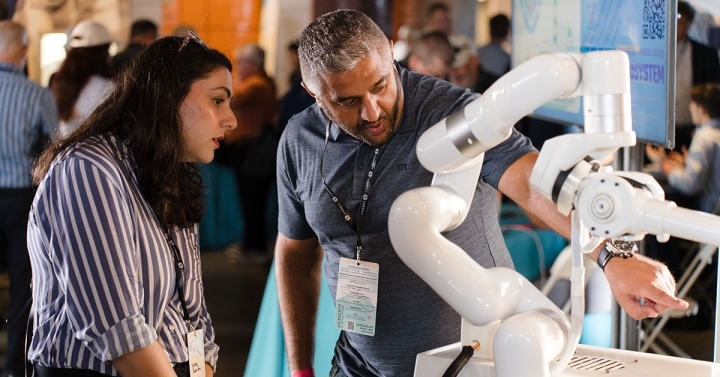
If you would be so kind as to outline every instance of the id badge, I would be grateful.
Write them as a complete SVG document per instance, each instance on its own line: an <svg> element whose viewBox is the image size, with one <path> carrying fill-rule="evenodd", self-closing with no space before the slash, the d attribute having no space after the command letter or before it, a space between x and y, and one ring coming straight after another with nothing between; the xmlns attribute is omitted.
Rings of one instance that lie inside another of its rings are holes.
<svg viewBox="0 0 720 377"><path fill-rule="evenodd" d="M378 289L379 264L346 258L340 258L336 297L335 326L341 330L371 336L375 335Z"/></svg>
<svg viewBox="0 0 720 377"><path fill-rule="evenodd" d="M190 377L205 377L205 368L204 345L204 334L203 329L199 328L195 330L187 333L187 344L189 356L189 361Z"/></svg>

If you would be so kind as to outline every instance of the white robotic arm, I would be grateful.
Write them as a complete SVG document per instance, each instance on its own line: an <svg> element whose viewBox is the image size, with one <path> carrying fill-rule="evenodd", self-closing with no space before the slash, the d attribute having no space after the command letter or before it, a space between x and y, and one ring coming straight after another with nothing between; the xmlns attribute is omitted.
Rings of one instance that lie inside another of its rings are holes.
<svg viewBox="0 0 720 377"><path fill-rule="evenodd" d="M491 87L484 95L472 102L456 113L442 120L425 132L418 141L417 152L418 158L425 168L434 173L441 174L459 170L465 170L466 164L477 156L504 141L509 137L516 122L524 116L550 100L575 94L580 83L581 69L579 61L583 55L549 54L536 57L506 74Z"/></svg>
<svg viewBox="0 0 720 377"><path fill-rule="evenodd" d="M621 124L621 137L602 138L602 149L593 143L587 151L576 151L563 159L571 167L591 153L610 154L622 146L634 144L634 134L630 131L629 70L627 55L621 52L611 51L583 55L553 54L543 55L532 59L502 77L482 96L459 111L430 128L419 140L417 150L419 160L427 169L435 173L432 186L408 191L397 199L390 214L389 227L391 242L402 260L421 277L469 323L463 329L463 333L486 344L494 344L494 349L484 348L475 354L498 361L496 376L523 375L524 371L515 367L521 366L534 375L549 376L549 363L565 349L571 350L579 335L568 342L570 326L564 314L532 284L515 271L501 268L485 269L478 265L460 248L442 236L441 232L453 229L465 219L478 181L484 152L506 140L509 136L515 123L523 116L552 99L583 94L588 102L601 104L591 112L590 123L602 130L612 125ZM499 361L508 354L502 347L519 353L520 347L528 347L524 364ZM533 338L512 336L517 332L527 330L544 334ZM589 81L588 85L581 85L581 78L600 74L607 75L601 80ZM575 280L583 280L580 272Z"/></svg>
<svg viewBox="0 0 720 377"><path fill-rule="evenodd" d="M607 157L619 148L636 144L631 125L629 70L627 54L617 51L602 51L583 55L549 54L533 58L502 77L482 96L426 131L417 143L418 158L425 168L435 173L431 187L420 187L401 195L393 205L388 223L391 241L400 258L463 317L462 343L467 344L474 338L484 345L494 344L475 352L475 357L484 358L497 377L560 375L576 346L582 326L583 304L583 271L580 253L596 245L587 239L589 234L604 238L641 239L647 233L655 234L662 242L670 235L720 246L720 217L680 208L664 199L663 189L649 176L641 173L608 171L592 160ZM465 219L479 178L484 152L506 140L520 118L551 99L583 95L585 133L564 135L546 142L533 170L530 181L533 187L555 203L560 213L572 216L573 232L572 325L558 308L517 272L502 268L483 269L456 245L443 237L441 233L455 228ZM415 376L432 375L419 358Z"/></svg>
<svg viewBox="0 0 720 377"><path fill-rule="evenodd" d="M584 275L579 251L589 251L598 243L588 239L588 234L606 238L641 239L645 233L658 234L662 240L669 234L701 242L720 244L716 229L720 229L719 218L677 208L674 203L664 201L664 193L651 177L638 173L600 171L599 163L593 161L610 155L619 148L636 144L631 125L629 67L627 54L617 51L601 51L583 55L549 54L533 58L502 77L482 96L426 131L419 140L417 148L418 158L425 168L435 173L432 186L411 190L397 198L390 213L389 228L391 241L399 257L463 317L463 343L473 339L494 346L481 348L475 355L494 362L495 375L499 377L557 375L563 370L579 339L583 311L582 288ZM557 204L559 213L573 215L573 320L570 326L565 315L536 288L515 271L503 268L483 269L458 247L440 234L456 227L467 217L481 169L484 152L506 140L520 118L552 99L581 95L584 99L585 134L564 135L546 142L531 176L532 186ZM519 357L524 358L522 363L512 362Z"/></svg>

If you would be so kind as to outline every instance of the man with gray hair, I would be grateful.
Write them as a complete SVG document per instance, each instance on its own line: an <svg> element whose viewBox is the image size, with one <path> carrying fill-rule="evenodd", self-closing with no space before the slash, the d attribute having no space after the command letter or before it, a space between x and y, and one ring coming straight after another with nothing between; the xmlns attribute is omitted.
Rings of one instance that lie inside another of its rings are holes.
<svg viewBox="0 0 720 377"><path fill-rule="evenodd" d="M450 71L450 82L462 88L466 88L476 93L484 93L499 77L489 73L483 69L479 62L474 42L466 36L456 34L449 37L449 39L455 53L451 70Z"/></svg>
<svg viewBox="0 0 720 377"><path fill-rule="evenodd" d="M361 307L337 306L335 310L355 316L352 321L339 315L336 322L342 330L335 349L331 376L412 376L417 353L460 341L460 316L402 262L391 246L387 227L390 208L395 199L407 190L430 185L434 174L421 167L414 149L422 132L479 97L444 80L406 70L393 61L392 44L370 17L353 10L340 10L320 16L304 30L298 43L303 84L316 103L291 119L279 142L278 161L279 232L276 249L276 280L290 367L294 377L313 375L313 332L318 304L321 263L324 254L326 275L332 297L339 292L361 289L377 293L377 300L362 301ZM481 177L477 184L468 219L445 235L483 267L513 266L497 220L496 190L499 190L564 235L570 236L570 220L556 212L552 203L530 188L529 177L538 154L527 139L514 130L506 141L486 152ZM674 281L665 266L639 255L629 259L613 258L605 270L616 298L629 314L638 319L663 313L668 307L685 308L688 304L674 297ZM357 263L367 267L368 278L359 287L347 286L345 273ZM601 248L589 254L596 260ZM642 306L637 300L641 296L647 302Z"/></svg>
<svg viewBox="0 0 720 377"><path fill-rule="evenodd" d="M0 249L6 251L10 288L10 301L8 313L15 313L8 328L8 357L4 376L23 376L25 364L25 331L29 308L21 307L29 296L31 269L26 240L28 215L32 203L34 190L32 186L31 169L34 159L48 141L59 121L56 104L50 92L27 79L22 71L25 65L28 41L26 33L22 26L10 21L0 21L0 115L0 194L0 245Z"/></svg>
<svg viewBox="0 0 720 377"><path fill-rule="evenodd" d="M267 248L267 239L265 229L265 206L270 185L275 177L275 156L277 145L277 138L273 135L272 122L276 104L276 91L274 82L267 74L264 68L265 60L265 51L256 44L246 44L237 49L235 56L238 82L233 89L233 97L230 104L237 120L237 128L227 132L223 141L224 147L217 151L216 155L218 162L232 167L236 174L245 222L244 240L241 248L235 247L228 248L228 255L232 262L243 264L266 264L271 258L272 254Z"/></svg>
<svg viewBox="0 0 720 377"><path fill-rule="evenodd" d="M432 31L424 34L419 38L411 49L407 59L407 69L415 72L440 78L449 81L449 75L451 67L453 63L453 48L446 34L439 31Z"/></svg>

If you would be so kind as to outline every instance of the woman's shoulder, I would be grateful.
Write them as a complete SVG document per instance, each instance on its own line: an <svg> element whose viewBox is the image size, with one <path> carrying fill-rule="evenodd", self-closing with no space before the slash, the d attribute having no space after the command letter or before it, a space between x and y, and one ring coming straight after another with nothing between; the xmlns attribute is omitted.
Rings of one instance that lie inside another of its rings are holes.
<svg viewBox="0 0 720 377"><path fill-rule="evenodd" d="M56 163L66 163L74 161L82 161L97 166L104 166L106 170L109 168L114 170L124 158L123 155L127 155L127 149L121 139L115 135L106 134L91 136L68 148L56 158Z"/></svg>
<svg viewBox="0 0 720 377"><path fill-rule="evenodd" d="M122 156L121 147L117 142L123 143L119 138L109 135L92 136L69 147L58 154L52 162L40 186L63 184L70 179L81 187L93 187L99 184L108 184L113 187L124 187L125 183L131 181L133 173L129 161L124 161Z"/></svg>

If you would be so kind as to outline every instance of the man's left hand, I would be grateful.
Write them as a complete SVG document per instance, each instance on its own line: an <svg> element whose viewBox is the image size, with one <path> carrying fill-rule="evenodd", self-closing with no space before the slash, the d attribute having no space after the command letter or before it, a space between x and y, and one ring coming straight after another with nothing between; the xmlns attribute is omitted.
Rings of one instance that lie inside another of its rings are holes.
<svg viewBox="0 0 720 377"><path fill-rule="evenodd" d="M685 310L689 304L675 296L675 280L665 265L661 263L636 253L633 258L612 258L605 267L605 273L614 296L622 308L632 317L637 320L656 317L669 309ZM644 302L640 303L642 298Z"/></svg>

